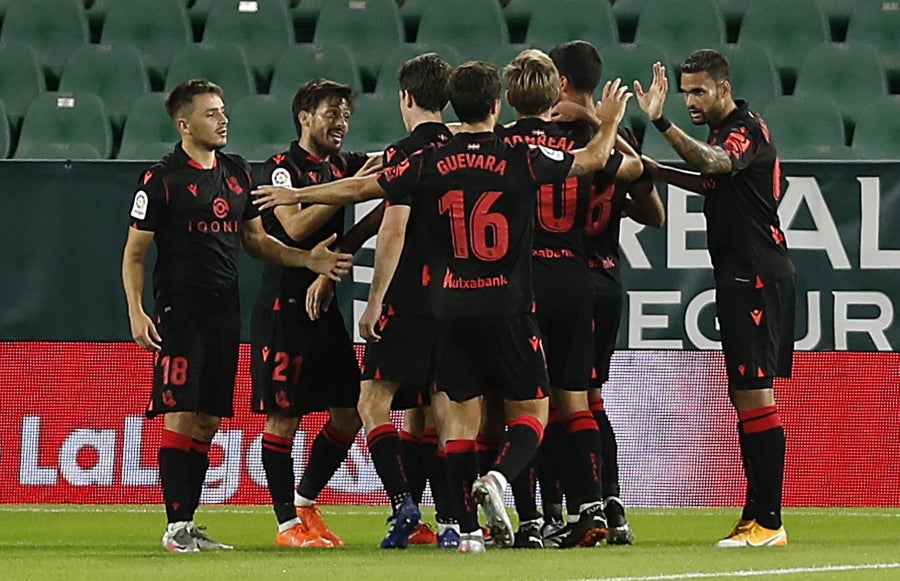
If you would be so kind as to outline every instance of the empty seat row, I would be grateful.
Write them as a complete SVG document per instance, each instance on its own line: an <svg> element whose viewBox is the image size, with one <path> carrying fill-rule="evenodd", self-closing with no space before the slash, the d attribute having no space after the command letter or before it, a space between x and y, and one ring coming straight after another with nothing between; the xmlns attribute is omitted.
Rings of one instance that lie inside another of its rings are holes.
<svg viewBox="0 0 900 581"><path fill-rule="evenodd" d="M125 121L120 144L115 144L105 105L97 95L83 92L68 94L47 92L40 95L30 104L16 144L6 120L4 104L0 100L0 155L23 159L108 159L115 153L116 159L155 160L170 152L180 137L165 111L163 93L149 93L135 101ZM851 145L838 106L824 95L779 97L758 111L766 121L782 159L861 159L900 160L900 96L884 96L872 100L860 110ZM251 95L229 106L230 128L228 150L239 153L252 161L260 161L283 149L296 137L291 119L291 97L282 95ZM396 98L375 93L360 95L348 132L345 147L350 150L376 151L405 134ZM663 161L678 159L659 131L644 129L643 152ZM695 138L706 139L706 126L693 126L682 103L669 103L666 115ZM447 121L456 120L449 111Z"/></svg>

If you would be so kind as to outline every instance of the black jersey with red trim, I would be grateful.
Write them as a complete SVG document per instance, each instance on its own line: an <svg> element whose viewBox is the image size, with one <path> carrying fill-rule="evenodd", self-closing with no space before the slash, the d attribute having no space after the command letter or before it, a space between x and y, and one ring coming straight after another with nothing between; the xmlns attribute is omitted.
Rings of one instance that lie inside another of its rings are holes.
<svg viewBox="0 0 900 581"><path fill-rule="evenodd" d="M704 176L704 213L707 223L708 246L717 282L744 283L759 275L764 280L775 279L794 274L795 270L790 259L777 212L782 196L784 183L779 160L767 126L761 117L749 109L746 101L738 100L736 109L726 117L720 125L711 129L708 140L710 144L722 147L732 161L732 173Z"/></svg>
<svg viewBox="0 0 900 581"><path fill-rule="evenodd" d="M542 184L538 191L535 209L535 227L533 247L533 256L535 260L557 261L563 259L585 261L584 244L582 235L591 191L592 175L572 176L558 182ZM534 117L527 117L519 120L508 126L499 126L494 130L510 145L523 141L531 145L540 145L569 152L585 146L592 138L592 131L588 125L577 123L553 123Z"/></svg>
<svg viewBox="0 0 900 581"><path fill-rule="evenodd" d="M132 228L153 232L157 250L157 257L153 273L154 297L172 297L185 292L217 292L236 288L238 280L237 261L241 224L260 215L250 200L250 192L253 188L249 164L241 157L217 151L213 167L207 170L190 158L179 142L174 151L140 175L130 215Z"/></svg>
<svg viewBox="0 0 900 581"><path fill-rule="evenodd" d="M531 258L534 207L538 187L541 183L563 181L575 158L566 152L541 146L532 148L523 142L511 147L493 132L458 134L442 148L427 148L398 165L384 170L377 178L392 204L409 197L423 206L422 216L430 233L429 262L432 278L432 305L436 316L474 316L531 312L533 304Z"/></svg>
<svg viewBox="0 0 900 581"><path fill-rule="evenodd" d="M620 234L623 204L631 184L615 180L615 173L596 172L589 202L588 216L584 230L584 241L588 263L595 292L614 292L621 289L620 262ZM640 154L640 143L633 131L621 126L618 131L620 136L632 146Z"/></svg>
<svg viewBox="0 0 900 581"><path fill-rule="evenodd" d="M426 224L421 215L422 207L415 205L411 205L403 249L394 275L385 296L385 303L390 304L395 313L423 316L432 314L428 285L431 277L427 262L427 247L430 237ZM429 146L440 147L452 140L452 134L443 123L427 122L416 126L410 135L386 148L383 155L383 167L391 167L401 163L413 154ZM409 200L399 200L399 204L409 203Z"/></svg>
<svg viewBox="0 0 900 581"><path fill-rule="evenodd" d="M264 164L261 175L260 184L271 184L283 186L301 187L330 182L356 173L365 164L367 157L366 153L341 152L327 160L321 160L302 148L295 140L289 150L270 157ZM263 273L262 295L273 298L281 294L288 296L305 296L306 289L319 275L304 267L288 267L266 261ZM336 232L339 241L343 233L344 223L344 208L340 209L320 228L298 242L289 236L272 208L261 211L263 225L267 233L289 246L309 250Z"/></svg>

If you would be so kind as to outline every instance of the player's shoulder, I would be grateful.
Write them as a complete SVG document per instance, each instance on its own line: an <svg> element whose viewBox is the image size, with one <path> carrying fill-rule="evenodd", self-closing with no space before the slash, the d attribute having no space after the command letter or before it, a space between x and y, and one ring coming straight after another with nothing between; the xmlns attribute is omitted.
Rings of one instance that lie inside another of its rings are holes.
<svg viewBox="0 0 900 581"><path fill-rule="evenodd" d="M237 154L220 151L216 153L218 160L229 173L243 173L249 175L250 171L250 164L245 158Z"/></svg>

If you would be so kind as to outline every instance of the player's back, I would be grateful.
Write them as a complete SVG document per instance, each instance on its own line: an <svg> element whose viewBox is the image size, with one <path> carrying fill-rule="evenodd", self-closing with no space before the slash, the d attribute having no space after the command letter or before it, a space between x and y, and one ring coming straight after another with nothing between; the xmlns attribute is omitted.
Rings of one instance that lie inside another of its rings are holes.
<svg viewBox="0 0 900 581"><path fill-rule="evenodd" d="M381 182L392 200L417 193L414 203L424 205L423 216L432 235L429 256L432 276L433 304L436 316L462 316L529 312L532 306L531 271L530 265L533 234L533 215L538 183L565 177L571 164L571 157L561 151L542 148L532 151L526 143L509 146L492 132L459 134L443 148L429 148L387 171Z"/></svg>

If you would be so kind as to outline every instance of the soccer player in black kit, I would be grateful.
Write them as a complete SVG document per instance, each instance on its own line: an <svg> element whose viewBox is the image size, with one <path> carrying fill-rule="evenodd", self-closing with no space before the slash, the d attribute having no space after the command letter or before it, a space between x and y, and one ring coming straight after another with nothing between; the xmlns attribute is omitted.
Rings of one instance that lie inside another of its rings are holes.
<svg viewBox="0 0 900 581"><path fill-rule="evenodd" d="M602 507L602 491L600 481L600 434L588 403L588 387L593 361L591 287L585 254L583 235L594 175L569 176L560 182L541 184L537 194L532 261L536 316L541 331L551 389L550 399L562 422L556 449L543 451L569 457L560 476L571 507L570 525L560 537L561 548L592 546L607 536L607 526ZM552 60L540 50L528 49L519 54L503 71L508 101L516 110L517 122L495 130L508 145L523 142L569 151L585 145L594 133L589 125L576 122L557 123L550 121L551 109L558 99L560 77ZM530 495L534 469L530 468L513 483L520 528L516 535L516 547L541 549L543 522ZM614 179L617 173L630 180L638 177L643 169L639 159L632 151L624 168L622 152L614 151L602 172Z"/></svg>
<svg viewBox="0 0 900 581"><path fill-rule="evenodd" d="M659 228L665 220L665 210L648 172L644 172L638 180L631 182L612 178L606 173L597 171L590 190L588 218L585 222L583 241L589 269L593 298L593 367L589 383L589 405L599 429L601 441L601 482L604 501L604 510L609 528L607 544L631 544L635 537L625 516L625 509L620 497L617 442L602 399L602 386L609 379L610 365L616 343L623 303L623 291L620 273L619 239L621 216L625 215L643 224ZM603 62L597 49L587 41L575 40L555 46L549 53L561 76L560 102L589 110L593 102L592 94L602 76ZM618 146L626 150L622 140L637 151L639 145L632 131L620 125Z"/></svg>
<svg viewBox="0 0 900 581"><path fill-rule="evenodd" d="M420 516L416 495L407 480L409 456L403 457L400 436L390 417L390 409L410 409L429 401L433 374L434 322L427 283L430 276L425 255L429 237L420 216L422 208L403 203L388 204L380 226L367 307L359 321L360 335L367 340L358 409L365 428L371 457L393 507L390 529L381 544L381 548L404 548L409 542L410 532L418 527ZM406 162L409 156L425 147L445 145L452 137L441 117L449 99L448 82L452 68L436 54L428 53L402 63L398 73L400 109L409 136L387 147L384 153L384 167L391 167ZM445 472L432 469L430 476L439 519L445 519L448 508L444 503ZM459 535L451 523L445 522L440 530L439 547L457 548ZM423 459L434 468L434 458Z"/></svg>
<svg viewBox="0 0 900 581"><path fill-rule="evenodd" d="M344 460L361 424L356 409L359 393L359 369L352 343L338 308L324 309L314 321L305 310L309 286L317 284L317 275L309 269L267 264L251 323L253 397L252 410L267 415L262 442L262 460L278 524L276 545L290 547L330 547L343 545L343 540L327 527L314 501ZM301 84L292 101L292 115L298 136L287 151L272 156L263 166L261 183L290 186L324 183L358 172L367 162L367 154L341 152L341 147L352 113L352 89L348 86L319 78ZM343 232L344 210L338 206L305 206L295 205L263 210L262 220L265 231L290 247L309 248L325 239L333 240ZM303 414L328 409L330 418L312 444L307 467L298 485L295 479L292 454L293 439Z"/></svg>
<svg viewBox="0 0 900 581"><path fill-rule="evenodd" d="M440 148L428 148L373 178L353 178L300 191L284 188L259 190L262 205L317 200L316 193L342 193L362 199L386 195L392 205L406 199L424 208L423 219L432 236L428 259L433 308L436 316L436 384L451 400L444 433L450 494L462 534L458 551L466 553L484 552L484 541L477 519L475 503L483 506L496 545L512 546L514 533L502 499L506 484L526 466L537 449L546 422L548 381L541 344L541 334L533 315L531 260L534 210L538 185L594 171L606 165L629 94L617 82L606 84L597 113L604 125L587 146L572 153L524 143L508 146L493 131L500 108L500 83L495 66L474 60L456 69L450 79L451 103L462 125L451 142ZM508 426L495 463L488 473L474 481L477 471L475 440L481 418L481 396L492 392L504 400Z"/></svg>
<svg viewBox="0 0 900 581"><path fill-rule="evenodd" d="M788 538L781 520L781 502L784 472L785 434L774 397L773 378L791 376L795 302L795 269L789 257L777 210L782 194L782 178L779 160L766 123L741 100L733 99L728 60L719 52L707 49L691 53L681 65L680 85L693 124L708 124L710 131L707 143L692 138L662 115L668 87L664 66L657 62L653 67L653 81L645 93L637 80L634 85L640 107L685 162L698 171L699 175L647 162L654 178L704 195L708 245L716 286L716 307L727 370L729 395L738 417L739 442L748 489L742 516L729 536L718 542L719 547L786 546Z"/></svg>
<svg viewBox="0 0 900 581"><path fill-rule="evenodd" d="M305 267L336 277L349 269L349 255L337 255L327 250L329 239L309 250L291 249L265 234L256 208L249 201L252 186L249 166L242 158L218 151L227 144L227 120L221 89L210 81L195 79L175 87L166 99L166 108L182 139L173 152L140 176L130 214L131 223L123 255L122 275L133 339L142 348L155 353L153 394L145 414L150 418L163 413L165 420L158 460L168 525L162 539L163 547L172 552L193 552L203 549L232 549L208 537L192 522L209 463L208 452L221 418L233 416L233 386L237 367L240 326L237 262L239 242L255 257L292 266ZM153 275L155 309L152 319L142 308L146 253L155 241L158 253Z"/></svg>

